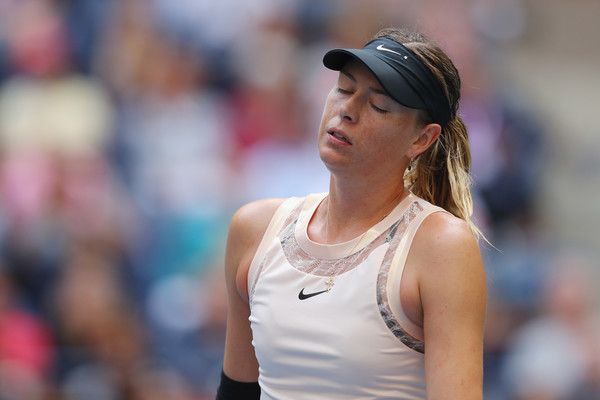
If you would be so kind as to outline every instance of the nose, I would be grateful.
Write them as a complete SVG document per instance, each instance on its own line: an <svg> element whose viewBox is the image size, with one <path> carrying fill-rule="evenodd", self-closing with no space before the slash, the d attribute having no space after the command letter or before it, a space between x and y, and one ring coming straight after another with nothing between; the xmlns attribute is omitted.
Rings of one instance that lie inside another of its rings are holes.
<svg viewBox="0 0 600 400"><path fill-rule="evenodd" d="M345 100L340 108L340 114L341 118L347 122L356 122L358 119L359 111L359 107L356 95L349 97Z"/></svg>

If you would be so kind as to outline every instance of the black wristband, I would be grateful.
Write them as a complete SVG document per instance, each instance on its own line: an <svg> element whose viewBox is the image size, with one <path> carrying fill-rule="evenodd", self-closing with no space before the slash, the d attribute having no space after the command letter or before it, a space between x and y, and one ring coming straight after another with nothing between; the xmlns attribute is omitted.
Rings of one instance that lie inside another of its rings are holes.
<svg viewBox="0 0 600 400"><path fill-rule="evenodd" d="M242 382L236 381L230 378L222 371L220 384L217 391L216 400L259 400L261 392L258 382Z"/></svg>

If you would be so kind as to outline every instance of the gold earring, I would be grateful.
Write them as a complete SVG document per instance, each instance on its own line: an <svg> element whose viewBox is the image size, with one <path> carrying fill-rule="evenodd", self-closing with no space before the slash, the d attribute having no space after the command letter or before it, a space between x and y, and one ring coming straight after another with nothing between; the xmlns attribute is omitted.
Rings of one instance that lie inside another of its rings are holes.
<svg viewBox="0 0 600 400"><path fill-rule="evenodd" d="M411 171L412 170L412 166L414 161L414 156L412 153L411 156L410 161L408 167L408 171Z"/></svg>

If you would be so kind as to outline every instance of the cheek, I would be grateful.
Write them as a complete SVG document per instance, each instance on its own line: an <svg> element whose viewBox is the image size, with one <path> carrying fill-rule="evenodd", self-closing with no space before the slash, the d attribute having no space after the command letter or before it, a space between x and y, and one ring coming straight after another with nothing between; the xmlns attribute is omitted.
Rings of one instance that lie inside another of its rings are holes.
<svg viewBox="0 0 600 400"><path fill-rule="evenodd" d="M408 133L390 125L387 129L382 129L380 124L378 128L376 124L373 128L373 142L377 142L377 150L386 155L393 154L401 154L407 150L409 146Z"/></svg>
<svg viewBox="0 0 600 400"><path fill-rule="evenodd" d="M323 129L327 122L335 115L337 107L336 105L336 101L333 94L333 88L327 97L323 109L321 120L320 128Z"/></svg>

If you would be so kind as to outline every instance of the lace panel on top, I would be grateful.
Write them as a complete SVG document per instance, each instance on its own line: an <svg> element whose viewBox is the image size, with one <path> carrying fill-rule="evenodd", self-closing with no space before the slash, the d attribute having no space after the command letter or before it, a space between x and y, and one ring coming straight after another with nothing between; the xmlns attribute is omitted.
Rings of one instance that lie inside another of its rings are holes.
<svg viewBox="0 0 600 400"><path fill-rule="evenodd" d="M285 256L291 266L300 271L310 274L320 276L340 275L353 269L365 261L373 250L384 243L390 243L385 255L377 277L377 302L382 318L390 330L403 344L416 351L424 353L424 345L423 341L416 339L404 330L393 313L388 300L387 283L392 262L398 246L410 223L424 208L416 201L411 203L403 216L367 245L345 257L337 259L325 259L312 257L302 249L296 239L295 232L300 212L304 203L302 202L292 211L283 225L279 235L280 242Z"/></svg>

